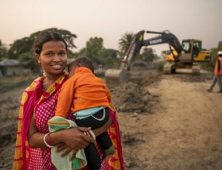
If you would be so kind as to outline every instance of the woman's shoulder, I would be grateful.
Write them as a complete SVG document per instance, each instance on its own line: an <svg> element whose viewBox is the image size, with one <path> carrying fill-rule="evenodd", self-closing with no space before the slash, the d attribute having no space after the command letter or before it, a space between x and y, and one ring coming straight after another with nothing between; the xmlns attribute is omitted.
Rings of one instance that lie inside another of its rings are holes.
<svg viewBox="0 0 222 170"><path fill-rule="evenodd" d="M32 82L27 88L23 91L21 100L21 104L24 104L30 97L31 96L34 94L38 86L39 87L41 88L42 84L42 82L44 79L43 77L39 77L34 80Z"/></svg>
<svg viewBox="0 0 222 170"><path fill-rule="evenodd" d="M24 91L24 92L27 91L31 91L35 90L37 86L42 86L42 83L44 79L44 77L39 77L35 79L31 82L31 83Z"/></svg>

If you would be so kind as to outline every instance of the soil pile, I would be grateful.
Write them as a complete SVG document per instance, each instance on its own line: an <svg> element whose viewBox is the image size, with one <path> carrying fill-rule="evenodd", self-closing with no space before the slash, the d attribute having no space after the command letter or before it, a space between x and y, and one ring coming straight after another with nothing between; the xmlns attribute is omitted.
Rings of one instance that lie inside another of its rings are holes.
<svg viewBox="0 0 222 170"><path fill-rule="evenodd" d="M134 83L130 82L124 84L122 84L110 90L112 94L112 100L114 105L117 110L117 111L124 112L135 112L139 113L144 112L151 112L152 101L153 97L148 90L142 88L138 85Z"/></svg>

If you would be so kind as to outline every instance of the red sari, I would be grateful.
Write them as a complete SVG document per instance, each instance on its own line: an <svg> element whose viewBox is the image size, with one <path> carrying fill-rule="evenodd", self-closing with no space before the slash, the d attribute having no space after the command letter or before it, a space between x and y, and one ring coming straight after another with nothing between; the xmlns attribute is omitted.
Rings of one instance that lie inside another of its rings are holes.
<svg viewBox="0 0 222 170"><path fill-rule="evenodd" d="M51 153L50 148L43 149L39 148L37 149L29 147L27 139L28 131L30 124L32 116L33 117L39 132L44 133L49 132L47 123L49 119L53 117L55 113L58 95L63 84L67 79L67 75L65 74L53 83L46 91L42 91L42 85L44 78L39 78L35 79L29 87L25 89L23 93L19 112L18 125L17 138L16 142L14 159L13 170L56 170L55 166L51 163ZM121 142L120 138L119 127L116 117L116 113L113 107L110 107L110 117L112 118L113 122L112 126L108 130L110 137L117 152L106 162L101 165L101 170L124 170L122 153ZM71 112L68 116L68 119L75 120ZM102 152L100 149L101 156L102 158Z"/></svg>

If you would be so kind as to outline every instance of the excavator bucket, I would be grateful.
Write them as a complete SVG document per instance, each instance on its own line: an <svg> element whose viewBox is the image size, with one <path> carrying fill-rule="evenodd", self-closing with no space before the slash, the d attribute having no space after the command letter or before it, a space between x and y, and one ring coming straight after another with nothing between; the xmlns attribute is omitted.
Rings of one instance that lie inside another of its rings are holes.
<svg viewBox="0 0 222 170"><path fill-rule="evenodd" d="M128 82L130 78L130 72L125 70L107 69L109 70L106 70L105 75L105 81L108 87L111 88L112 88L122 83Z"/></svg>
<svg viewBox="0 0 222 170"><path fill-rule="evenodd" d="M175 73L176 69L175 68L175 62L168 62L166 61L164 65L163 72L164 74L168 74Z"/></svg>

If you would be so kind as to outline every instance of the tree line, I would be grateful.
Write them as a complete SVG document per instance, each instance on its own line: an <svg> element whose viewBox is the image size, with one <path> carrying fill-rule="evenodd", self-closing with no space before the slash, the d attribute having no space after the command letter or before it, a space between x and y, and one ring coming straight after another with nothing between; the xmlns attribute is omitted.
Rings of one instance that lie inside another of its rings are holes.
<svg viewBox="0 0 222 170"><path fill-rule="evenodd" d="M122 59L125 55L132 41L135 34L131 32L131 33L128 32L122 35L119 40L118 43L119 46L118 49L108 49L103 46L104 41L102 37L92 37L87 41L85 46L77 52L73 52L73 49L76 48L74 41L77 37L77 35L65 29L50 28L44 30L35 32L28 36L14 41L8 48L0 39L0 62L4 59L16 59L25 64L33 66L35 63L33 52L32 45L36 37L43 31L55 31L59 33L63 36L66 41L68 45L68 58L75 58L81 56L88 56L93 60L95 65L99 65L99 64L103 65L107 68L119 68ZM136 59L141 60L146 63L150 63L159 57L153 48L143 47L140 53ZM212 55L212 62L206 63L205 65L212 68L214 67L217 56L218 51L222 50L222 41L220 41L217 47L211 49Z"/></svg>
<svg viewBox="0 0 222 170"><path fill-rule="evenodd" d="M59 33L63 36L66 41L68 45L68 58L75 58L81 56L88 56L93 60L96 65L101 64L108 68L119 68L121 59L123 58L135 34L133 33L126 33L121 36L118 43L119 45L119 50L113 49L106 49L103 45L104 40L100 37L92 37L87 41L85 46L77 52L73 52L73 49L76 48L74 41L77 37L77 35L67 30L54 28L50 28L44 30L35 32L28 36L14 41L9 48L0 40L0 62L4 59L16 59L27 65L34 65L34 62L32 45L36 37L43 31L55 31ZM155 52L152 48L144 48L141 53L137 58L138 60L142 60L147 63L151 62L158 57Z"/></svg>

